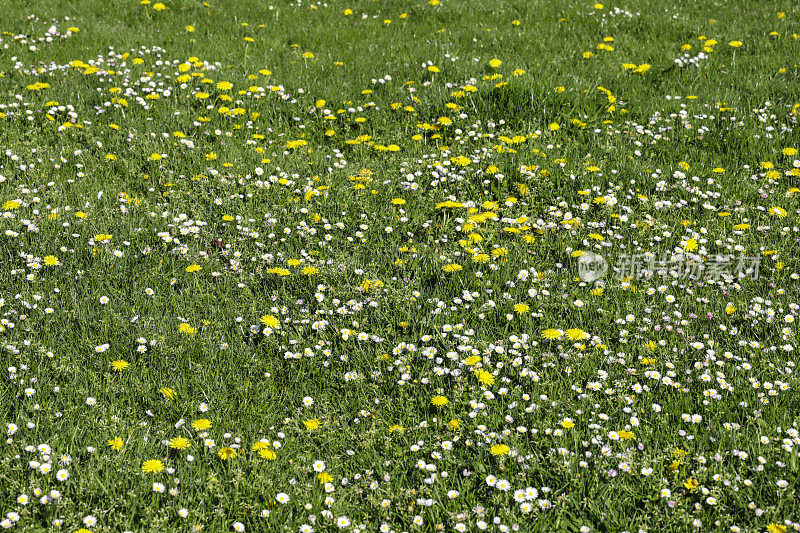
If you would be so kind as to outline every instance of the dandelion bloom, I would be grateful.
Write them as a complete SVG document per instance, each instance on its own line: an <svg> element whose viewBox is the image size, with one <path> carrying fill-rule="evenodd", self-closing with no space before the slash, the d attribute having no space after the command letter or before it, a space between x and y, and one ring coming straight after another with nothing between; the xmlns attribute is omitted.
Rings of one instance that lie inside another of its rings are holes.
<svg viewBox="0 0 800 533"><path fill-rule="evenodd" d="M260 322L264 325L270 328L276 329L280 326L280 322L277 318L272 315L265 315L261 317Z"/></svg>
<svg viewBox="0 0 800 533"><path fill-rule="evenodd" d="M113 438L108 440L107 443L110 447L116 451L118 451L123 447L124 443L124 442L120 437L116 436Z"/></svg>
<svg viewBox="0 0 800 533"><path fill-rule="evenodd" d="M491 447L490 451L492 455L498 456L503 455L507 455L510 450L509 446L502 444L496 444Z"/></svg>
<svg viewBox="0 0 800 533"><path fill-rule="evenodd" d="M476 371L475 374L480 383L484 385L490 386L494 384L495 379L493 375L489 372L481 369Z"/></svg>
<svg viewBox="0 0 800 533"><path fill-rule="evenodd" d="M175 437L169 441L169 446L174 449L182 450L188 448L190 444L187 438L181 437Z"/></svg>
<svg viewBox="0 0 800 533"><path fill-rule="evenodd" d="M773 206L768 209L768 212L773 215L779 218L785 218L787 215L787 211L782 208L777 206Z"/></svg>
<svg viewBox="0 0 800 533"><path fill-rule="evenodd" d="M306 420L302 422L306 428L307 429L311 431L318 429L321 425L320 421L316 418Z"/></svg>
<svg viewBox="0 0 800 533"><path fill-rule="evenodd" d="M560 330L551 328L543 331L542 334L543 338L550 340L560 339L564 335Z"/></svg>
<svg viewBox="0 0 800 533"><path fill-rule="evenodd" d="M199 431L205 430L209 429L212 425L210 420L206 419L196 419L192 424L192 428L193 428Z"/></svg>
<svg viewBox="0 0 800 533"><path fill-rule="evenodd" d="M528 312L530 308L527 304L521 303L519 303L514 305L514 311L518 313L519 314L523 314Z"/></svg>
<svg viewBox="0 0 800 533"><path fill-rule="evenodd" d="M432 401L433 405L438 406L442 406L446 405L450 402L449 401L446 397L440 395L432 397Z"/></svg>
<svg viewBox="0 0 800 533"><path fill-rule="evenodd" d="M196 333L197 329L193 327L187 323L181 323L179 327L179 331L186 334L192 334Z"/></svg>
<svg viewBox="0 0 800 533"><path fill-rule="evenodd" d="M194 265L190 265L186 268L186 272L192 273L195 272L202 270L202 268L200 265L192 264Z"/></svg>
<svg viewBox="0 0 800 533"><path fill-rule="evenodd" d="M112 367L115 371L119 372L125 369L129 366L129 363L123 360L116 360L111 363Z"/></svg>
<svg viewBox="0 0 800 533"><path fill-rule="evenodd" d="M236 456L236 450L230 447L224 447L218 450L218 454L221 459L226 460L230 459Z"/></svg>
<svg viewBox="0 0 800 533"><path fill-rule="evenodd" d="M259 456L267 460L275 460L277 456L276 452L272 450L265 448L258 450L258 452Z"/></svg>
<svg viewBox="0 0 800 533"><path fill-rule="evenodd" d="M582 340L586 339L589 335L581 329L575 328L566 330L565 332L568 339L574 341Z"/></svg>
<svg viewBox="0 0 800 533"><path fill-rule="evenodd" d="M142 468L144 472L152 473L156 473L161 472L164 468L164 464L159 460L148 460L143 463Z"/></svg>

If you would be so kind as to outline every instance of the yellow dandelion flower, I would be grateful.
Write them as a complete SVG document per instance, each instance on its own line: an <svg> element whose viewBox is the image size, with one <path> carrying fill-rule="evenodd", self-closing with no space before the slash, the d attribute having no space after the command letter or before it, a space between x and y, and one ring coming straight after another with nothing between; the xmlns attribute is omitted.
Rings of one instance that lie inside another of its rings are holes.
<svg viewBox="0 0 800 533"><path fill-rule="evenodd" d="M565 333L568 339L574 341L583 340L589 337L587 333L580 329L577 328L567 329Z"/></svg>
<svg viewBox="0 0 800 533"><path fill-rule="evenodd" d="M495 456L499 456L508 454L510 450L509 446L502 444L494 444L490 450L491 454Z"/></svg>
<svg viewBox="0 0 800 533"><path fill-rule="evenodd" d="M260 457L266 460L274 460L278 457L277 456L276 452L270 449L265 448L259 450L258 453Z"/></svg>
<svg viewBox="0 0 800 533"><path fill-rule="evenodd" d="M563 336L563 332L561 330L555 329L550 328L543 331L542 334L543 338L550 340L554 340L559 339Z"/></svg>
<svg viewBox="0 0 800 533"><path fill-rule="evenodd" d="M274 329L280 327L280 322L275 316L271 315L265 315L260 318L260 322L266 326Z"/></svg>
<svg viewBox="0 0 800 533"><path fill-rule="evenodd" d="M169 446L174 449L182 450L188 448L190 445L190 441L183 437L175 437L169 441Z"/></svg>
<svg viewBox="0 0 800 533"><path fill-rule="evenodd" d="M142 471L149 473L156 473L161 472L164 468L164 464L159 460L146 460L142 465Z"/></svg>
<svg viewBox="0 0 800 533"><path fill-rule="evenodd" d="M786 210L782 208L777 206L773 206L768 209L768 213L769 213L779 218L784 218L788 215Z"/></svg>
<svg viewBox="0 0 800 533"><path fill-rule="evenodd" d="M191 335L197 332L197 329L191 326L190 324L186 323L181 323L178 329L182 333Z"/></svg>
<svg viewBox="0 0 800 533"><path fill-rule="evenodd" d="M316 418L311 418L313 419L304 420L303 423L306 428L307 429L311 431L315 430L321 427L321 422Z"/></svg>
<svg viewBox="0 0 800 533"><path fill-rule="evenodd" d="M192 422L192 428L197 429L195 430L201 431L206 430L212 427L211 421L207 419L198 419Z"/></svg>
<svg viewBox="0 0 800 533"><path fill-rule="evenodd" d="M489 372L485 370L480 369L475 371L475 374L480 383L487 386L492 386L495 380L494 376Z"/></svg>
<svg viewBox="0 0 800 533"><path fill-rule="evenodd" d="M530 308L529 305L523 303L519 303L514 305L514 311L519 314L523 314L528 312Z"/></svg>
<svg viewBox="0 0 800 533"><path fill-rule="evenodd" d="M236 450L230 447L223 447L218 450L218 456L224 460L228 460L236 456Z"/></svg>

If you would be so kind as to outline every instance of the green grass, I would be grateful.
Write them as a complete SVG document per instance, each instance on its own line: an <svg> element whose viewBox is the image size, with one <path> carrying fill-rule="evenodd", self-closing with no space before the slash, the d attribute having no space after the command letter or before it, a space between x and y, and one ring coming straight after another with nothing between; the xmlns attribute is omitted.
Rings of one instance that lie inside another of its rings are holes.
<svg viewBox="0 0 800 533"><path fill-rule="evenodd" d="M0 527L26 531L398 531L800 531L797 378L798 256L800 9L791 2L632 2L601 6L572 2L382 0L320 3L191 1L151 2L0 1L0 356L0 421L8 434L0 448ZM581 281L580 252L595 252L619 270L631 253L668 261L668 273ZM758 273L736 275L738 258L759 259ZM710 274L719 253L734 256L724 276ZM704 265L698 280L682 274L688 261Z"/></svg>

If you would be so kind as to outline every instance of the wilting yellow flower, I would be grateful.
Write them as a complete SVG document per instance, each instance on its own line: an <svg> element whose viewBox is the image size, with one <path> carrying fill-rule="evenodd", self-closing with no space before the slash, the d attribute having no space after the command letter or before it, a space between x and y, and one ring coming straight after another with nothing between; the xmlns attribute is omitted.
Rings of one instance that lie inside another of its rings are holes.
<svg viewBox="0 0 800 533"><path fill-rule="evenodd" d="M689 478L683 483L684 487L690 491L694 490L699 486L699 482L695 479L693 478Z"/></svg>
<svg viewBox="0 0 800 533"><path fill-rule="evenodd" d="M177 396L177 394L175 390L170 388L164 387L159 390L167 399L174 400Z"/></svg>

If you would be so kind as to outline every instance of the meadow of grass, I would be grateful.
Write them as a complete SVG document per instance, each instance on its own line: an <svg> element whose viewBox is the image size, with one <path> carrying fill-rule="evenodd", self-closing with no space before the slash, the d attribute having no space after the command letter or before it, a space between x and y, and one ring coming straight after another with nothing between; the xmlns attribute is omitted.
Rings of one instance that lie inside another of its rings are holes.
<svg viewBox="0 0 800 533"><path fill-rule="evenodd" d="M794 2L624 0L618 3L505 0L198 1L0 0L0 431L0 528L15 531L340 531L365 532L458 531L800 531L800 400L794 357L800 301L800 154L800 7ZM593 253L603 257L607 271L586 275Z"/></svg>

